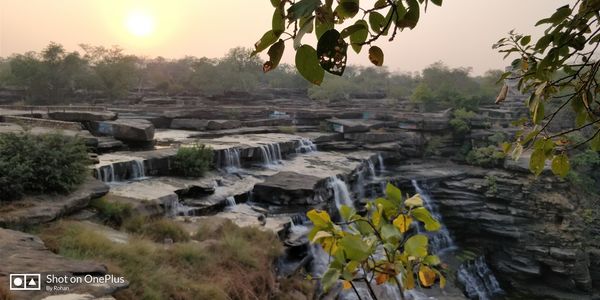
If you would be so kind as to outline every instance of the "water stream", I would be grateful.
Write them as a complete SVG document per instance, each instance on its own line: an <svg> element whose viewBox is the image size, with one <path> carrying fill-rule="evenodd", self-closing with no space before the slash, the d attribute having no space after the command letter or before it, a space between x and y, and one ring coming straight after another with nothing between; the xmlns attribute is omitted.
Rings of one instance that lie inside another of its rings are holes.
<svg viewBox="0 0 600 300"><path fill-rule="evenodd" d="M279 164L282 159L282 155L280 146L277 142L272 144L262 145L261 144L259 148L261 152L262 164L263 166L268 167Z"/></svg>
<svg viewBox="0 0 600 300"><path fill-rule="evenodd" d="M218 152L217 163L218 167L224 170L229 173L231 173L239 170L241 167L240 150L237 148L228 148Z"/></svg>

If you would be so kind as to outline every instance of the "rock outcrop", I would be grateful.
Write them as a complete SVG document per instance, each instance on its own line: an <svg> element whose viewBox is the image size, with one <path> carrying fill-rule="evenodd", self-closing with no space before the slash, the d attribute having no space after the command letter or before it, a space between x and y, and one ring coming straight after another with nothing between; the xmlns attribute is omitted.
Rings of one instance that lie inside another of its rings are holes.
<svg viewBox="0 0 600 300"><path fill-rule="evenodd" d="M99 134L104 135L112 136L117 139L126 141L137 142L148 142L153 141L155 129L152 123L143 119L119 119L115 121L97 122L93 122L92 126L94 131Z"/></svg>
<svg viewBox="0 0 600 300"><path fill-rule="evenodd" d="M117 114L113 112L107 111L65 111L63 112L58 111L54 112L49 112L48 115L51 119L62 121L76 122L99 121L108 121L117 119Z"/></svg>

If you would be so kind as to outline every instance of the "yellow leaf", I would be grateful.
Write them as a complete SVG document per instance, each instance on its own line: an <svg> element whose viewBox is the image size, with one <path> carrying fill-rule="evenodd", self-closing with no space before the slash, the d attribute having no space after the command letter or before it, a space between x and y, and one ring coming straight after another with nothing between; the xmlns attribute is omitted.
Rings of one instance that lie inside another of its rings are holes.
<svg viewBox="0 0 600 300"><path fill-rule="evenodd" d="M323 238L330 237L332 237L331 233L323 231L320 231L316 233L312 240L313 243Z"/></svg>
<svg viewBox="0 0 600 300"><path fill-rule="evenodd" d="M410 225L412 222L413 221L411 217L407 215L400 215L393 221L393 225L397 227L401 233L404 233L409 230L410 226Z"/></svg>
<svg viewBox="0 0 600 300"><path fill-rule="evenodd" d="M415 194L415 195L405 201L405 205L410 208L414 207L418 207L423 206L423 201L420 196L419 194Z"/></svg>
<svg viewBox="0 0 600 300"><path fill-rule="evenodd" d="M404 287L405 289L410 290L415 288L415 285L414 276L412 272L413 271L409 271L405 273L404 272L402 279L403 279Z"/></svg>
<svg viewBox="0 0 600 300"><path fill-rule="evenodd" d="M344 280L343 283L343 289L348 289L352 288L352 286L350 282L346 280Z"/></svg>
<svg viewBox="0 0 600 300"><path fill-rule="evenodd" d="M421 284L426 287L432 286L435 282L436 276L435 272L430 268L426 266L422 265L420 268L418 273Z"/></svg>
<svg viewBox="0 0 600 300"><path fill-rule="evenodd" d="M387 274L383 273L378 273L380 274L375 277L377 285L379 285L383 284L388 281L389 277Z"/></svg>
<svg viewBox="0 0 600 300"><path fill-rule="evenodd" d="M440 288L444 289L443 288L445 287L446 283L446 278L444 276L440 275Z"/></svg>
<svg viewBox="0 0 600 300"><path fill-rule="evenodd" d="M335 239L331 237L330 237L322 239L321 245L327 254L331 255L335 254L338 248L337 244Z"/></svg>

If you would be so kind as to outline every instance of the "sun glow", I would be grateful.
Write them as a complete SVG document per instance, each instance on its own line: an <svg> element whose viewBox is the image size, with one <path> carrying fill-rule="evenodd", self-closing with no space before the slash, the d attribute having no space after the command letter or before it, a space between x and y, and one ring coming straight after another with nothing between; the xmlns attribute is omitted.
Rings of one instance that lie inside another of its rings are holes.
<svg viewBox="0 0 600 300"><path fill-rule="evenodd" d="M155 20L153 16L145 12L141 11L133 11L127 16L125 24L128 31L133 35L139 37L147 37L151 35L155 30Z"/></svg>

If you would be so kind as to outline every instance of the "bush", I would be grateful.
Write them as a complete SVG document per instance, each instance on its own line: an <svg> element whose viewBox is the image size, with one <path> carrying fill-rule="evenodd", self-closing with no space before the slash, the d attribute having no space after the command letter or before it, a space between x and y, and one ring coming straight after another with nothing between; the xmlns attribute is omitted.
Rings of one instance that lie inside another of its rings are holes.
<svg viewBox="0 0 600 300"><path fill-rule="evenodd" d="M132 208L130 204L117 202L109 202L103 197L91 201L90 206L98 211L98 214L102 221L109 225L116 226L120 226L125 220L131 216L132 212Z"/></svg>
<svg viewBox="0 0 600 300"><path fill-rule="evenodd" d="M160 243L164 242L166 239L170 239L174 242L184 242L190 240L190 234L176 222L170 219L161 218L155 219L151 219L141 216L136 216L129 218L123 222L123 228L130 233L134 233Z"/></svg>
<svg viewBox="0 0 600 300"><path fill-rule="evenodd" d="M187 177L202 177L206 171L208 171L212 164L213 160L213 149L202 144L196 144L190 147L180 147L174 158L174 171L179 175Z"/></svg>
<svg viewBox="0 0 600 300"><path fill-rule="evenodd" d="M15 200L28 193L44 193L53 192L66 193L71 191L84 181L89 171L86 166L90 163L84 142L78 138L69 137L56 133L41 135L35 135L28 133L15 134L0 134L0 201Z"/></svg>
<svg viewBox="0 0 600 300"><path fill-rule="evenodd" d="M489 147L474 148L468 153L466 157L466 161L468 164L480 166L485 167L492 167L499 166L504 160L505 156L506 156L504 152L500 151L494 146L487 146Z"/></svg>
<svg viewBox="0 0 600 300"><path fill-rule="evenodd" d="M451 119L449 123L455 136L462 136L470 132L471 129L470 122L475 116L474 112L463 109L456 109L453 114L453 119Z"/></svg>

